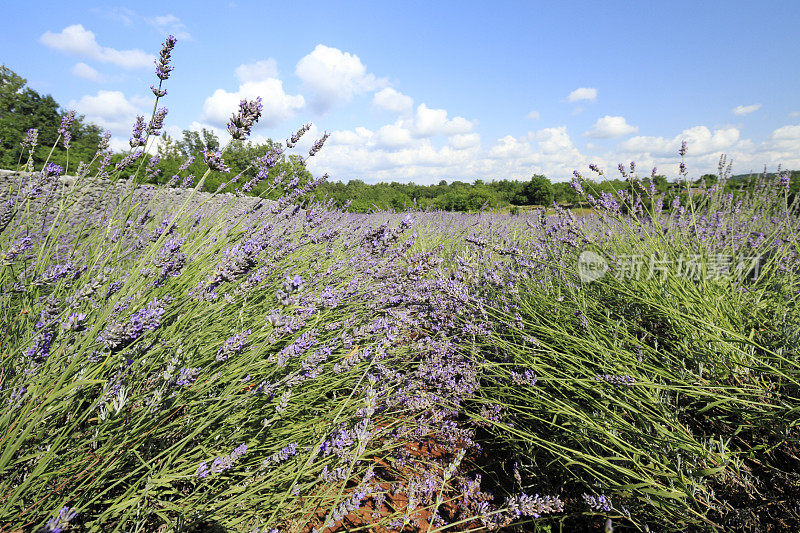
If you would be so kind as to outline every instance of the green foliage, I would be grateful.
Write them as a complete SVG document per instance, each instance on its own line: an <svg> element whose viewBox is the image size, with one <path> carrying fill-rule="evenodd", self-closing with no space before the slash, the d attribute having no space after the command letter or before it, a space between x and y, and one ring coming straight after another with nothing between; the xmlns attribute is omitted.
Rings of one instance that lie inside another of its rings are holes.
<svg viewBox="0 0 800 533"><path fill-rule="evenodd" d="M548 206L552 204L554 199L554 190L552 184L545 176L539 175L534 175L531 179L523 185L522 189L515 197L513 203L520 205L531 205Z"/></svg>
<svg viewBox="0 0 800 533"><path fill-rule="evenodd" d="M59 136L58 131L64 112L59 111L59 104L49 95L43 96L34 90L26 86L26 80L4 65L0 65L0 168L15 169L27 160L27 151L23 154L20 144L28 130L32 128L38 129L38 145L35 150L33 160L35 167L40 168L47 158L49 153ZM71 129L72 137L69 159L71 169L76 169L79 161L90 162L94 156L103 131L97 126L83 121L84 116L76 116ZM67 160L67 152L59 141L49 160L66 168Z"/></svg>

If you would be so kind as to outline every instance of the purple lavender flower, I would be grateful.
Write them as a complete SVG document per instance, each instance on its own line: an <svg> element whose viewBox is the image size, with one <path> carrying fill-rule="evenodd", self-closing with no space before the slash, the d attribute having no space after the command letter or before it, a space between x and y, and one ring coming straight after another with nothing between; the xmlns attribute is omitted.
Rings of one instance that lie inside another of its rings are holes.
<svg viewBox="0 0 800 533"><path fill-rule="evenodd" d="M165 107L157 110L154 114L147 128L148 134L155 136L159 136L163 127L165 118L169 110Z"/></svg>
<svg viewBox="0 0 800 533"><path fill-rule="evenodd" d="M83 327L83 323L85 320L87 315L84 313L72 313L61 325L62 328L69 331L80 331Z"/></svg>
<svg viewBox="0 0 800 533"><path fill-rule="evenodd" d="M240 101L239 112L231 117L227 128L233 139L240 140L246 139L250 134L252 126L257 122L261 115L263 107L261 97L257 97L256 100L250 101L244 99Z"/></svg>
<svg viewBox="0 0 800 533"><path fill-rule="evenodd" d="M129 143L132 149L136 148L145 144L145 140L143 136L143 133L145 129L145 124L144 117L138 114L134 127L132 131L132 136L129 140Z"/></svg>
<svg viewBox="0 0 800 533"><path fill-rule="evenodd" d="M146 168L146 172L148 181L154 180L161 172L161 169L157 168L157 167L160 162L160 157L156 155L149 159Z"/></svg>
<svg viewBox="0 0 800 533"><path fill-rule="evenodd" d="M298 130L291 138L286 141L286 146L289 148L293 148L305 132L306 133L310 128L312 124L307 123Z"/></svg>
<svg viewBox="0 0 800 533"><path fill-rule="evenodd" d="M578 178L576 178L571 181L570 185L575 191L577 193L580 195L584 195L584 191L580 182ZM577 171L575 171L576 173L577 175Z"/></svg>
<svg viewBox="0 0 800 533"><path fill-rule="evenodd" d="M516 385L524 385L535 386L537 382L537 378L535 374L532 370L528 369L521 373L515 372L513 371L510 373L512 382Z"/></svg>
<svg viewBox="0 0 800 533"><path fill-rule="evenodd" d="M45 330L37 335L34 339L33 345L27 350L25 355L31 359L40 360L46 359L50 354L51 345L55 335L52 330Z"/></svg>
<svg viewBox="0 0 800 533"><path fill-rule="evenodd" d="M598 496L594 496L586 494L583 494L583 498L587 505L592 509L599 512L601 511L605 512L609 512L613 510L613 505L610 498L602 494Z"/></svg>
<svg viewBox="0 0 800 533"><path fill-rule="evenodd" d="M293 442L265 459L262 463L262 467L267 468L281 463L285 461L290 457L295 455L297 452L298 442Z"/></svg>
<svg viewBox="0 0 800 533"><path fill-rule="evenodd" d="M143 154L143 151L140 149L132 152L127 155L115 165L116 170L122 170L130 165L140 158ZM111 155L109 152L109 161Z"/></svg>
<svg viewBox="0 0 800 533"><path fill-rule="evenodd" d="M71 141L71 133L70 129L74 120L75 116L75 110L69 110L62 118L61 125L58 131L59 135L61 135L63 140L63 145L65 149L69 149Z"/></svg>
<svg viewBox="0 0 800 533"><path fill-rule="evenodd" d="M202 461L198 466L198 467L196 471L196 475L201 478L206 478L209 474L208 467L206 461Z"/></svg>
<svg viewBox="0 0 800 533"><path fill-rule="evenodd" d="M216 358L217 361L224 361L231 355L240 353L246 345L248 336L252 333L251 328L243 332L235 334L226 340L222 348L219 349Z"/></svg>
<svg viewBox="0 0 800 533"><path fill-rule="evenodd" d="M309 151L309 157L313 157L317 153L319 152L327 139L329 138L330 134L325 132L322 138L316 141L312 147Z"/></svg>
<svg viewBox="0 0 800 533"><path fill-rule="evenodd" d="M300 289L304 282L301 276L296 275L293 277L287 277L284 282L283 287L284 291L290 294Z"/></svg>
<svg viewBox="0 0 800 533"><path fill-rule="evenodd" d="M201 368L194 368L184 367L180 369L180 375L176 381L176 385L188 387L197 379L197 375L201 372Z"/></svg>
<svg viewBox="0 0 800 533"><path fill-rule="evenodd" d="M598 204L607 210L614 212L618 211L620 207L613 195L604 191L600 193L600 199L598 202Z"/></svg>
<svg viewBox="0 0 800 533"><path fill-rule="evenodd" d="M787 172L779 174L779 187L785 190L789 190L790 186L791 178L791 173Z"/></svg>
<svg viewBox="0 0 800 533"><path fill-rule="evenodd" d="M687 141L683 140L685 141L682 141L681 148L679 149L679 153L681 156L681 157L685 156L685 155L687 151Z"/></svg>
<svg viewBox="0 0 800 533"><path fill-rule="evenodd" d="M108 149L110 140L112 133L108 130L106 130L103 136L100 140L98 144L97 153L101 153Z"/></svg>
<svg viewBox="0 0 800 533"><path fill-rule="evenodd" d="M222 153L219 151L212 151L207 149L209 148L203 148L203 156L204 162L211 170L228 173L230 172L230 167L226 166L222 158Z"/></svg>
<svg viewBox="0 0 800 533"><path fill-rule="evenodd" d="M607 374L603 375L599 374L595 377L595 381L604 381L613 384L617 385L630 386L634 385L637 381L632 376L626 375L615 375Z"/></svg>
<svg viewBox="0 0 800 533"><path fill-rule="evenodd" d="M45 177L58 177L64 172L64 168L51 162L44 167L43 173Z"/></svg>
<svg viewBox="0 0 800 533"><path fill-rule="evenodd" d="M77 512L74 510L64 505L60 510L57 516L48 520L45 526L46 531L53 533L62 533L64 527L77 516Z"/></svg>
<svg viewBox="0 0 800 533"><path fill-rule="evenodd" d="M119 351L135 341L147 331L152 331L158 328L162 316L165 312L163 305L172 301L172 297L167 296L161 299L155 299L147 304L144 308L131 315L127 322L116 322L112 323L99 333L97 339L106 349L113 351Z"/></svg>
<svg viewBox="0 0 800 533"><path fill-rule="evenodd" d="M550 514L563 511L563 502L556 496L541 496L537 494L532 497L523 493L512 497L508 499L507 504L510 513L517 518L523 516L537 518L545 514Z"/></svg>
<svg viewBox="0 0 800 533"><path fill-rule="evenodd" d="M158 88L151 84L150 88L154 95L160 98L161 97L165 96L167 94L167 90Z"/></svg>
<svg viewBox="0 0 800 533"><path fill-rule="evenodd" d="M27 130L26 134L20 144L23 149L28 148L32 151L38 143L38 129L32 128Z"/></svg>
<svg viewBox="0 0 800 533"><path fill-rule="evenodd" d="M156 67L156 74L159 79L163 81L168 79L172 70L175 68L170 65L171 56L171 52L176 44L177 40L173 35L169 35L163 44L159 58L155 61Z"/></svg>

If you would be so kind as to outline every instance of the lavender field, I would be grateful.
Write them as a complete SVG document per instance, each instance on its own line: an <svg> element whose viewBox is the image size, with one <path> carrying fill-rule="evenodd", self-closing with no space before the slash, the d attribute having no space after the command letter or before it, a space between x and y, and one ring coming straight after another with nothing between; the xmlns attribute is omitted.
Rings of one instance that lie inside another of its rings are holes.
<svg viewBox="0 0 800 533"><path fill-rule="evenodd" d="M164 126L158 108L171 68L172 37L160 51L152 118L134 126L130 156L110 167L107 146L100 146L94 160L33 168L22 158L0 195L0 531L183 531L303 532L362 531L800 531L800 253L798 213L783 173L737 195L724 193L725 159L720 160L720 181L667 205L633 164L618 167L629 188L597 195L576 170L573 186L593 208L579 215L557 206L546 212L457 214L432 211L348 213L310 195L322 179L283 187L290 192L275 202L245 196L202 194L204 178L142 189L148 169L142 152ZM257 99L232 110L231 138L246 139L262 110ZM306 131L304 126L273 153L251 162L262 178ZM224 149L204 154L209 171L225 171ZM81 183L106 184L88 203ZM69 120L65 117L58 142L69 144ZM306 156L324 157L323 136ZM686 184L690 170L683 165L679 179ZM692 148L676 147L677 158Z"/></svg>

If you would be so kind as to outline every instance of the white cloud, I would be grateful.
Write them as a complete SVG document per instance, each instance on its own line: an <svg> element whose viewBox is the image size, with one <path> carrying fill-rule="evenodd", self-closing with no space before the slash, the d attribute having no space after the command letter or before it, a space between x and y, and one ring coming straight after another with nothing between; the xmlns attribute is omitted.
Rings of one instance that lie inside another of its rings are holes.
<svg viewBox="0 0 800 533"><path fill-rule="evenodd" d="M800 117L800 111L795 111L797 112L793 112L789 113L789 116L792 117Z"/></svg>
<svg viewBox="0 0 800 533"><path fill-rule="evenodd" d="M692 156L699 156L722 152L735 147L740 135L739 129L732 127L717 129L712 133L706 126L698 126L685 130L678 135L670 139L662 137L644 136L636 136L622 142L619 146L623 151L650 154L657 157L676 157L682 141L686 140L688 144L688 153Z"/></svg>
<svg viewBox="0 0 800 533"><path fill-rule="evenodd" d="M774 157L786 163L786 158L795 159L800 159L800 124L796 125L789 125L781 127L773 131L765 142L758 148L758 152L774 152Z"/></svg>
<svg viewBox="0 0 800 533"><path fill-rule="evenodd" d="M578 88L570 93L567 98L568 102L584 101L582 100L592 101L596 100L597 96L597 88Z"/></svg>
<svg viewBox="0 0 800 533"><path fill-rule="evenodd" d="M313 92L315 96L313 105L319 112L323 112L340 103L350 101L355 95L381 88L387 85L386 79L377 79L373 74L367 72L365 67L358 56L330 47L318 44L312 52L302 58L296 65L295 73L303 82L304 86Z"/></svg>
<svg viewBox="0 0 800 533"><path fill-rule="evenodd" d="M447 117L447 111L443 109L430 109L423 103L418 106L413 125L415 135L419 137L430 137L436 135L451 135L463 133L468 133L473 130L474 124L463 117L457 116L450 120Z"/></svg>
<svg viewBox="0 0 800 533"><path fill-rule="evenodd" d="M756 111L761 107L761 103L745 106L739 105L731 111L736 115L742 116L747 115Z"/></svg>
<svg viewBox="0 0 800 533"><path fill-rule="evenodd" d="M537 110L533 110L525 116L528 118L534 120L539 120L540 118L540 114Z"/></svg>
<svg viewBox="0 0 800 533"><path fill-rule="evenodd" d="M580 106L578 106L573 109L571 113L572 116L576 116L583 112L584 110L584 108Z"/></svg>
<svg viewBox="0 0 800 533"><path fill-rule="evenodd" d="M586 148L591 157L577 149L564 126L540 129L522 136L506 135L485 148L481 148L479 135L475 132L450 135L446 145L436 149L429 138L403 136L403 143L386 143L389 132L404 136L414 124L409 120L400 120L375 132L362 127L344 131L335 131L321 153L309 162L309 168L316 176L328 172L332 180L361 178L370 181L414 181L418 183L435 183L442 179L527 179L534 173L543 174L555 181L569 180L575 169L589 176L588 163L595 163L611 177L619 162L635 161L643 173L655 166L670 179L677 177L680 158L676 152L685 138L690 146L685 160L692 177L716 171L720 154L725 153L734 164L734 173L746 172L752 169L760 170L764 163L773 168L780 162L787 168L800 168L800 124L784 126L773 131L767 140L759 144L740 139L737 128L726 126L711 130L703 125L690 128L673 137L634 137L619 144L618 148L600 155L594 152L602 148L589 143Z"/></svg>
<svg viewBox="0 0 800 533"><path fill-rule="evenodd" d="M800 140L800 125L788 125L777 129L773 131L769 138L772 140Z"/></svg>
<svg viewBox="0 0 800 533"><path fill-rule="evenodd" d="M124 68L136 68L149 67L153 65L154 56L139 50L117 50L113 48L100 46L96 41L94 33L84 28L81 24L67 26L59 33L45 32L40 38L40 42L49 47L69 54L81 56L103 62L111 63Z"/></svg>
<svg viewBox="0 0 800 533"><path fill-rule="evenodd" d="M171 14L166 14L168 15L156 16L147 18L146 22L164 35L171 34L180 40L191 40L191 35L188 31L184 23L177 17Z"/></svg>
<svg viewBox="0 0 800 533"><path fill-rule="evenodd" d="M399 123L386 125L380 128L375 135L375 142L378 147L393 148L410 146L413 142L412 133L405 128Z"/></svg>
<svg viewBox="0 0 800 533"><path fill-rule="evenodd" d="M469 133L465 134L458 134L448 137L448 145L457 150L463 150L476 147L480 145L480 135L477 133Z"/></svg>
<svg viewBox="0 0 800 533"><path fill-rule="evenodd" d="M373 98L372 104L376 107L400 114L410 111L413 105L413 99L410 97L401 93L390 87L387 87L376 93Z"/></svg>
<svg viewBox="0 0 800 533"><path fill-rule="evenodd" d="M592 129L583 134L593 138L612 138L626 135L637 132L639 128L627 124L626 119L621 116L609 116L607 115L598 119Z"/></svg>
<svg viewBox="0 0 800 533"><path fill-rule="evenodd" d="M349 130L332 131L330 138L326 143L326 148L333 145L355 146L364 145L371 139L373 132L363 127L357 127L355 131Z"/></svg>
<svg viewBox="0 0 800 533"><path fill-rule="evenodd" d="M209 97L205 101L203 107L202 120L221 127L225 126L233 114L238 111L240 100L245 99L254 99L260 96L262 99L263 111L257 127L272 127L282 123L305 105L305 101L302 95L289 95L284 92L281 80L272 78L259 81L252 81L243 83L236 92L228 92L222 89L218 89Z"/></svg>
<svg viewBox="0 0 800 533"><path fill-rule="evenodd" d="M79 61L71 70L72 74L79 77L92 81L99 83L105 81L105 77L93 68L85 63Z"/></svg>
<svg viewBox="0 0 800 533"><path fill-rule="evenodd" d="M256 82L265 80L269 78L278 78L277 64L275 59L269 58L270 59L258 61L250 64L243 64L235 69L235 74L241 83L249 82Z"/></svg>
<svg viewBox="0 0 800 533"><path fill-rule="evenodd" d="M130 100L120 91L113 91L101 90L95 95L85 95L77 101L73 100L69 102L68 107L74 109L80 114L85 115L88 122L94 123L104 129L108 129L115 135L129 135L137 116L144 114L141 109Z"/></svg>

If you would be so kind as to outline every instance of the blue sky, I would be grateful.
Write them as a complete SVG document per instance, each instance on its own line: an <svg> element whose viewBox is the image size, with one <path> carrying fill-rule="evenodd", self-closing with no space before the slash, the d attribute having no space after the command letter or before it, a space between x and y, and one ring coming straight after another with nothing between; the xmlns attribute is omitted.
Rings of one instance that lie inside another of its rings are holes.
<svg viewBox="0 0 800 533"><path fill-rule="evenodd" d="M595 162L614 176L618 163L636 161L643 174L655 166L670 178L676 176L681 139L689 142L689 175L715 172L720 155L726 153L735 173L800 167L800 2L603 1L591 2L249 2L238 0L209 3L195 1L141 2L127 6L84 2L13 2L4 9L8 22L0 36L0 60L28 80L29 85L113 132L115 147L124 148L136 115L152 109L153 59L169 32L179 39L173 54L174 73L166 83L167 130L174 136L184 129L217 128L221 135L240 98L263 96L265 111L253 137L283 140L306 121L315 125L298 148L306 148L325 131L332 133L324 149L308 162L312 172L344 180L437 182L441 179L526 179L536 172L560 181Z"/></svg>

